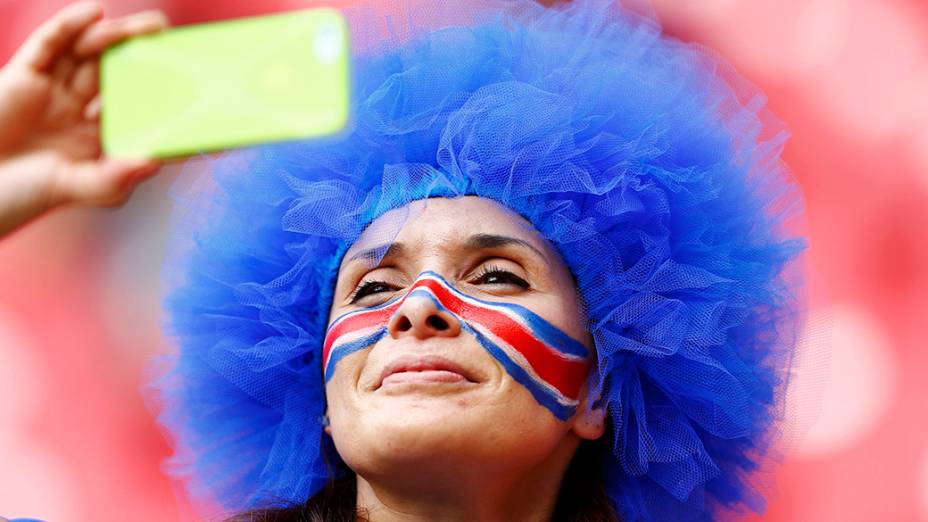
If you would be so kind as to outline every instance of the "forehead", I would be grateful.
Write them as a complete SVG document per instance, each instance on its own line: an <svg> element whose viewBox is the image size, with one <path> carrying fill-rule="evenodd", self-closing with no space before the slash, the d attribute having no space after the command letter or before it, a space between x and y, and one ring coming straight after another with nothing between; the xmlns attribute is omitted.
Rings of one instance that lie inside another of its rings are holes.
<svg viewBox="0 0 928 522"><path fill-rule="evenodd" d="M526 241L545 253L548 249L546 243L536 229L525 219L494 200L473 196L454 198L432 198L414 201L407 206L389 211L376 219L347 251L343 261L351 258L353 254L363 250L396 243L402 243L420 250L436 248L457 242L477 234L503 235Z"/></svg>

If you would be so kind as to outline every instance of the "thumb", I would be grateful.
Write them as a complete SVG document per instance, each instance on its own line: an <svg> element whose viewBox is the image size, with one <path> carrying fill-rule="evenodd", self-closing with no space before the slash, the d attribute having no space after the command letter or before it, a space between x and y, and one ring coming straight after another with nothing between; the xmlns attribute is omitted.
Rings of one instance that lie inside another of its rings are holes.
<svg viewBox="0 0 928 522"><path fill-rule="evenodd" d="M79 163L61 174L56 184L65 201L76 205L114 207L124 204L138 184L156 174L161 166L157 160L144 159L104 158L95 161Z"/></svg>

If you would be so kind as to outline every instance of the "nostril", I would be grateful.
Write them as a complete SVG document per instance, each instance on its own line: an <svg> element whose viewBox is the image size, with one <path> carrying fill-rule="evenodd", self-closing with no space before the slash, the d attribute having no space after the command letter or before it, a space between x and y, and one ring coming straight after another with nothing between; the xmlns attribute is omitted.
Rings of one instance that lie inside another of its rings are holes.
<svg viewBox="0 0 928 522"><path fill-rule="evenodd" d="M449 328L447 321L440 317L436 315L430 315L427 319L427 324L436 329L437 330L445 330Z"/></svg>
<svg viewBox="0 0 928 522"><path fill-rule="evenodd" d="M411 329L412 325L410 321L407 317L403 316L399 320L397 324L397 328L401 331L407 331Z"/></svg>

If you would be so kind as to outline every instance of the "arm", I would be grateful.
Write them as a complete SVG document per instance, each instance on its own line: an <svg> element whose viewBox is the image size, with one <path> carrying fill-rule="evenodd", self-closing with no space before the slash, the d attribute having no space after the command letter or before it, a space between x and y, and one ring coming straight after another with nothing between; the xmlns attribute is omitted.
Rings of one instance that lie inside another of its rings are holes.
<svg viewBox="0 0 928 522"><path fill-rule="evenodd" d="M165 15L155 10L116 19L103 19L102 7L96 2L81 2L67 6L33 32L0 72L0 238L34 218L57 207L68 205L117 206L125 202L137 184L155 174L160 165L149 159L115 159L101 156L99 130L100 105L98 79L99 55L104 49L128 37L160 30L168 25Z"/></svg>

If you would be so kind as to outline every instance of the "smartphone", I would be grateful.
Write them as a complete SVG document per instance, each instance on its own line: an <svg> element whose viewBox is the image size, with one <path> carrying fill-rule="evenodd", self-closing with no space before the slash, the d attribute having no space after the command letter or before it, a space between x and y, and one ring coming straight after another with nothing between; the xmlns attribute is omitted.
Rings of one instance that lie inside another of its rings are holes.
<svg viewBox="0 0 928 522"><path fill-rule="evenodd" d="M101 138L104 154L115 157L148 157L171 158L274 141L309 138L336 133L346 125L349 115L349 57L347 24L341 12L327 7L178 27L155 34L136 37L107 49L101 57L100 86L102 103Z"/></svg>

